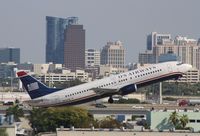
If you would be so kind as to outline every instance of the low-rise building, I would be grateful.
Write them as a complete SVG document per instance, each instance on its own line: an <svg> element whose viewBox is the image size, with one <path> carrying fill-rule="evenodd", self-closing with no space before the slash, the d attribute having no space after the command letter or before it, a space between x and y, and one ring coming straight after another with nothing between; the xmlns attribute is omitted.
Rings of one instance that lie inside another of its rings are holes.
<svg viewBox="0 0 200 136"><path fill-rule="evenodd" d="M54 72L56 69L62 69L62 64L56 64L51 63L47 64L33 64L33 72L37 75L45 74Z"/></svg>
<svg viewBox="0 0 200 136"><path fill-rule="evenodd" d="M72 129L68 128L57 128L56 133L57 136L91 136L110 136L122 136L120 135L127 136L197 136L200 134L198 133L192 133L188 131L186 132L154 132L147 130L143 130L143 129L135 131L134 131L131 129L123 129L125 128L117 129L105 129L99 128L101 129L89 128L85 129L79 128ZM55 136L52 134L43 134L40 136Z"/></svg>
<svg viewBox="0 0 200 136"><path fill-rule="evenodd" d="M5 129L7 134L9 135L7 136L16 136L16 131L15 127L14 116L12 115L6 116L2 114L0 114L0 129ZM0 134L1 136L1 132Z"/></svg>
<svg viewBox="0 0 200 136"><path fill-rule="evenodd" d="M66 70L62 70L62 73L48 73L39 75L38 77L41 81L41 82L45 83L50 82L52 83L57 82L64 82L66 81L78 79L84 82L86 82L90 81L90 79L88 75L88 73L83 70L80 70L72 71L68 69L64 69Z"/></svg>
<svg viewBox="0 0 200 136"><path fill-rule="evenodd" d="M185 73L184 73L182 77L177 80L169 80L166 82L174 82L189 83L199 83L200 80L199 79L200 73L198 69L196 68L192 68L192 69Z"/></svg>
<svg viewBox="0 0 200 136"><path fill-rule="evenodd" d="M143 53L139 53L138 62L142 64L146 64L151 63L149 64L154 63L155 63L155 59L153 54L152 51L146 50L148 51L146 51Z"/></svg>
<svg viewBox="0 0 200 136"><path fill-rule="evenodd" d="M102 65L101 64L100 69L99 75L103 77L112 75L113 74L117 74L125 72L129 71L128 70L128 68L119 68L113 67L109 65Z"/></svg>
<svg viewBox="0 0 200 136"><path fill-rule="evenodd" d="M153 110L155 111L150 111L147 115L147 123L150 127L151 130L156 131L173 130L174 128L173 124L171 122L170 124L169 118L173 111L175 110L165 111L157 111ZM200 113L198 110L197 112L193 111L177 111L177 112L179 116L186 115L188 116L189 120L188 125L187 123L186 127L190 127L195 132L199 132L200 130Z"/></svg>

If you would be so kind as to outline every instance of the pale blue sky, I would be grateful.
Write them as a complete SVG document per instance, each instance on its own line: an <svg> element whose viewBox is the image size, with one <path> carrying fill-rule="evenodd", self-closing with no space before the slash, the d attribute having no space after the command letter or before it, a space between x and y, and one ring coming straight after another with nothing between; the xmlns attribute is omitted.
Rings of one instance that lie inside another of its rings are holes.
<svg viewBox="0 0 200 136"><path fill-rule="evenodd" d="M51 16L64 17L75 16L79 17L79 23L84 25L86 32L86 48L94 48L99 49L106 44L107 41L113 41L120 40L123 42L126 49L126 63L131 62L136 62L138 58L138 53L143 52L146 48L146 35L153 31L156 31L160 33L171 33L174 38L177 35L181 35L196 39L200 38L200 33L199 29L200 23L200 0L0 0L0 47L17 47L21 48L21 62L30 61L34 63L44 63L45 61L46 27L45 16Z"/></svg>

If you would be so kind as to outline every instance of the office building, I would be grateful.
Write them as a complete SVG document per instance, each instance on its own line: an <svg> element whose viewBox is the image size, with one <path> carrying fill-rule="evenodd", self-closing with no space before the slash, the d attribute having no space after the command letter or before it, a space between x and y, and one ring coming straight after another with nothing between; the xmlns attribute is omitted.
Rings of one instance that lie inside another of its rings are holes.
<svg viewBox="0 0 200 136"><path fill-rule="evenodd" d="M147 115L147 123L150 127L151 130L156 131L166 131L173 130L174 126L173 125L169 120L170 115L174 112L173 110L163 111L158 111L152 110L154 111L149 111L149 113ZM200 120L200 112L198 111L187 111L181 110L176 112L180 116L187 115L189 120L187 124L186 123L186 127L190 127L194 132L199 132L200 130L200 124L199 126Z"/></svg>
<svg viewBox="0 0 200 136"><path fill-rule="evenodd" d="M37 75L46 74L50 73L54 73L56 70L61 69L62 69L62 64L54 64L51 63L47 64L33 64L33 71L31 71Z"/></svg>
<svg viewBox="0 0 200 136"><path fill-rule="evenodd" d="M199 63L200 51L200 47L196 45L192 44L182 45L177 45L171 44L173 45L158 45L154 46L153 51L153 53L155 56L156 63L160 62L159 61L159 57L164 54L173 54L177 56L177 60L181 61L181 62L193 65L193 67L195 67L199 69L200 67ZM167 57L169 56L165 56ZM168 58L164 58L166 59Z"/></svg>
<svg viewBox="0 0 200 136"><path fill-rule="evenodd" d="M191 83L192 84L199 83L200 79L199 81L200 75L200 73L198 69L194 68L192 68L192 69L185 73L184 73L182 77L178 79L178 83L179 82L184 83ZM177 82L176 80L168 80L170 81L166 81L169 82Z"/></svg>
<svg viewBox="0 0 200 136"><path fill-rule="evenodd" d="M150 64L148 63L152 64L150 63L155 63L155 59L152 52L148 50L143 53L139 53L139 55L138 62L142 64Z"/></svg>
<svg viewBox="0 0 200 136"><path fill-rule="evenodd" d="M125 50L123 46L122 42L118 41L114 42L108 42L107 45L105 45L101 51L101 64L103 65L107 65L111 66L115 68L124 68L125 64Z"/></svg>
<svg viewBox="0 0 200 136"><path fill-rule="evenodd" d="M0 48L0 63L8 63L9 62L20 63L20 49L18 48L9 47L7 48Z"/></svg>
<svg viewBox="0 0 200 136"><path fill-rule="evenodd" d="M200 46L200 37L198 40L198 44L197 42L198 46Z"/></svg>
<svg viewBox="0 0 200 136"><path fill-rule="evenodd" d="M76 17L61 18L48 16L46 18L46 63L52 62L56 64L64 64L64 32L67 27L67 26L71 25L78 24L78 18Z"/></svg>
<svg viewBox="0 0 200 136"><path fill-rule="evenodd" d="M99 50L91 49L86 49L85 52L85 70L89 73L92 78L93 79L99 78L98 77L99 73L100 61L100 52Z"/></svg>
<svg viewBox="0 0 200 136"><path fill-rule="evenodd" d="M12 62L8 62L10 63L1 63L0 66L0 78L4 79L9 78L13 78L14 76L14 69L16 68L17 64Z"/></svg>
<svg viewBox="0 0 200 136"><path fill-rule="evenodd" d="M156 32L153 32L147 36L147 50L150 50L151 51L155 45L156 45L171 44L172 42L171 38L171 34L160 34Z"/></svg>
<svg viewBox="0 0 200 136"><path fill-rule="evenodd" d="M24 63L17 64L17 69L19 70L32 71L33 71L33 65L35 65L30 62L26 62Z"/></svg>
<svg viewBox="0 0 200 136"><path fill-rule="evenodd" d="M108 76L117 74L127 72L128 70L128 68L118 67L119 68L114 67L111 65L101 65L99 69L99 76L102 77L107 77Z"/></svg>
<svg viewBox="0 0 200 136"><path fill-rule="evenodd" d="M186 37L180 36L176 36L174 42L175 45L189 45L187 44L193 45L197 45L198 41L194 39L190 39Z"/></svg>
<svg viewBox="0 0 200 136"><path fill-rule="evenodd" d="M163 62L172 61L179 61L180 60L178 56L176 54L172 53L167 53L169 54L160 54L159 58L158 56L158 61L159 63Z"/></svg>
<svg viewBox="0 0 200 136"><path fill-rule="evenodd" d="M85 51L85 66L87 67L96 66L100 66L100 51L98 50L92 49L88 49L86 50Z"/></svg>
<svg viewBox="0 0 200 136"><path fill-rule="evenodd" d="M38 75L38 79L40 79L40 81L44 83L48 83L51 82L53 84L57 82L64 82L72 80L78 79L83 82L88 82L90 81L89 74L83 70L78 70L72 71L68 69L60 69L60 71L56 73L40 73L42 74Z"/></svg>
<svg viewBox="0 0 200 136"><path fill-rule="evenodd" d="M65 31L65 35L64 50L64 66L72 70L80 69L84 69L85 67L85 30L83 29L83 25L69 25Z"/></svg>

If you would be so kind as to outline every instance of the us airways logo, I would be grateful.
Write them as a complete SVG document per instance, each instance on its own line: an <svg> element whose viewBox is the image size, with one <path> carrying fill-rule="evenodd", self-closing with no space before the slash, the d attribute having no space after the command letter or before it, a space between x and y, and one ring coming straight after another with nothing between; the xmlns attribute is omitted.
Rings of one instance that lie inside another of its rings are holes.
<svg viewBox="0 0 200 136"><path fill-rule="evenodd" d="M31 91L39 89L39 86L37 82L35 82L27 85L28 91Z"/></svg>

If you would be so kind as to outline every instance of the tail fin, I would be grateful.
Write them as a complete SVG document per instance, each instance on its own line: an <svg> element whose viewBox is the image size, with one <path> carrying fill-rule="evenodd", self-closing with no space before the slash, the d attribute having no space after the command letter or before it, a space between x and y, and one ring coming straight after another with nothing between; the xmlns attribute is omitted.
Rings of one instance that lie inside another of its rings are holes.
<svg viewBox="0 0 200 136"><path fill-rule="evenodd" d="M51 93L58 91L60 89L50 88L49 88L41 82L39 81L35 78L29 75L25 72L23 71L18 72L17 74L26 90L31 98L32 99L38 98L39 97L44 96Z"/></svg>

